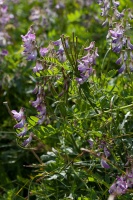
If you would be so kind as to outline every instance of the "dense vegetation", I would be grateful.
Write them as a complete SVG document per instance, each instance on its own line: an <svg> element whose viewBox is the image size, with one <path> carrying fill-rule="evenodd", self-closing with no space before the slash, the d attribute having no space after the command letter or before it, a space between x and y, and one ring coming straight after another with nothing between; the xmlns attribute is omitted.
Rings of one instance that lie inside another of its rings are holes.
<svg viewBox="0 0 133 200"><path fill-rule="evenodd" d="M133 0L113 0L28 0L0 0L0 110L0 200L88 200L112 200L116 199L123 200L131 200L133 197L133 149L132 145L133 127L133 38L132 30L133 21Z"/></svg>

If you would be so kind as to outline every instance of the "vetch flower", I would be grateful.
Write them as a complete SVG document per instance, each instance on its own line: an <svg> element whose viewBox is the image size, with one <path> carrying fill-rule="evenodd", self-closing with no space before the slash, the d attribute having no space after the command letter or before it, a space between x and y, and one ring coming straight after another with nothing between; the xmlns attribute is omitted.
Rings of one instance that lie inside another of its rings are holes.
<svg viewBox="0 0 133 200"><path fill-rule="evenodd" d="M37 107L38 107L43 100L43 96L39 94L38 93L37 98L36 100L31 102L32 106L36 108Z"/></svg>
<svg viewBox="0 0 133 200"><path fill-rule="evenodd" d="M114 183L113 184L110 188L109 191L110 194L113 194L117 196L118 195L125 194L128 188L127 181L126 182L126 177L124 176L120 176L122 177L118 177L116 182Z"/></svg>
<svg viewBox="0 0 133 200"><path fill-rule="evenodd" d="M33 133L30 133L29 139L28 137L23 143L22 146L26 146L31 142L33 137Z"/></svg>
<svg viewBox="0 0 133 200"><path fill-rule="evenodd" d="M40 113L38 115L39 117L46 114L46 107L43 103L41 104L37 107L37 111Z"/></svg>
<svg viewBox="0 0 133 200"><path fill-rule="evenodd" d="M24 116L24 108L21 108L19 112L15 111L17 110L12 110L11 112L13 115L14 119L16 119L18 121L22 120L22 119Z"/></svg>
<svg viewBox="0 0 133 200"><path fill-rule="evenodd" d="M43 67L41 62L39 61L37 61L36 65L33 69L34 74L35 73L40 71L43 70Z"/></svg>
<svg viewBox="0 0 133 200"><path fill-rule="evenodd" d="M102 16L107 16L109 12L111 5L109 0L98 0L98 4L101 5L101 12L102 10L101 15Z"/></svg>
<svg viewBox="0 0 133 200"><path fill-rule="evenodd" d="M32 92L32 93L37 94L39 89L39 84L37 83L35 87Z"/></svg>
<svg viewBox="0 0 133 200"><path fill-rule="evenodd" d="M66 60L66 56L64 52L64 49L61 39L60 39L56 41L53 41L53 43L54 45L59 47L56 54L57 54L58 59L59 57L60 62L64 62ZM69 47L67 39L65 39L65 47L68 48Z"/></svg>
<svg viewBox="0 0 133 200"><path fill-rule="evenodd" d="M28 130L28 124L26 124L23 129L22 132L21 132L18 134L16 135L19 137L23 136L21 137L25 136Z"/></svg>
<svg viewBox="0 0 133 200"><path fill-rule="evenodd" d="M84 50L90 51L91 50L95 47L95 41L92 41L89 46L89 47L84 48Z"/></svg>
<svg viewBox="0 0 133 200"><path fill-rule="evenodd" d="M91 148L93 147L94 143L94 141L90 139L89 138L88 142Z"/></svg>
<svg viewBox="0 0 133 200"><path fill-rule="evenodd" d="M132 51L133 49L133 44L131 44L130 39L128 36L127 41L127 48L131 49Z"/></svg>
<svg viewBox="0 0 133 200"><path fill-rule="evenodd" d="M46 117L44 114L38 121L37 123L41 125L41 123L42 125Z"/></svg>
<svg viewBox="0 0 133 200"><path fill-rule="evenodd" d="M124 17L124 11L125 11L124 9L121 13L116 9L118 8L114 8L114 13L115 17L119 20L123 17Z"/></svg>
<svg viewBox="0 0 133 200"><path fill-rule="evenodd" d="M116 64L120 65L122 62L122 55L117 59Z"/></svg>
<svg viewBox="0 0 133 200"><path fill-rule="evenodd" d="M19 129L24 127L26 120L25 121L25 116L23 116L20 122L15 125L14 128L15 128Z"/></svg>
<svg viewBox="0 0 133 200"><path fill-rule="evenodd" d="M0 55L4 56L8 55L8 51L3 49L1 53L0 54Z"/></svg>
<svg viewBox="0 0 133 200"><path fill-rule="evenodd" d="M79 84L83 84L86 80L87 82L87 80L91 74L92 74L93 70L92 66L96 64L96 59L99 55L98 54L98 48L95 48L95 41L94 41L90 43L89 47L84 48L85 51L87 51L87 54L81 58L79 59L81 60L76 61L79 63L77 67L78 67L78 69L80 72L80 77L76 78L76 79Z"/></svg>
<svg viewBox="0 0 133 200"><path fill-rule="evenodd" d="M85 71L88 69L88 65L83 63L79 61L77 62L79 62L78 69L81 73L87 72Z"/></svg>
<svg viewBox="0 0 133 200"><path fill-rule="evenodd" d="M106 169L109 169L110 167L104 159L101 159L101 166Z"/></svg>
<svg viewBox="0 0 133 200"><path fill-rule="evenodd" d="M55 41L53 41L53 44L56 46L62 46L62 42L60 38L59 40Z"/></svg>
<svg viewBox="0 0 133 200"><path fill-rule="evenodd" d="M125 71L126 67L126 66L125 62L124 62L121 67L118 71L118 73L121 73Z"/></svg>
<svg viewBox="0 0 133 200"><path fill-rule="evenodd" d="M132 73L133 71L133 61L130 61L129 64L129 68Z"/></svg>
<svg viewBox="0 0 133 200"><path fill-rule="evenodd" d="M33 61L31 60L36 60L37 55L36 44L35 46L36 42L36 37L31 27L30 29L26 35L24 37L22 34L21 38L22 36L22 41L25 43L23 44L24 50L23 52L24 56L28 59L26 60Z"/></svg>
<svg viewBox="0 0 133 200"><path fill-rule="evenodd" d="M42 124L44 121L46 117L46 107L44 103L40 104L37 108L38 113L39 112L37 116L39 119L37 123L40 124Z"/></svg>
<svg viewBox="0 0 133 200"><path fill-rule="evenodd" d="M104 146L104 153L107 159L110 155L110 152L106 146Z"/></svg>
<svg viewBox="0 0 133 200"><path fill-rule="evenodd" d="M112 0L113 5L114 7L118 7L120 5L119 1Z"/></svg>
<svg viewBox="0 0 133 200"><path fill-rule="evenodd" d="M40 48L40 54L43 58L49 51L48 48Z"/></svg>

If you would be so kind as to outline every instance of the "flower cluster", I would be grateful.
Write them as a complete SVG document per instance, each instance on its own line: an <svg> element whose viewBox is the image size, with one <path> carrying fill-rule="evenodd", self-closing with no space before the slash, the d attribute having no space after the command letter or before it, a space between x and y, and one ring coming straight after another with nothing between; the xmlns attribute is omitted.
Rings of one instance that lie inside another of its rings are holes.
<svg viewBox="0 0 133 200"><path fill-rule="evenodd" d="M56 52L57 58L58 58L60 62L64 62L66 59L66 55L65 54L63 45L61 39L58 40L53 42L53 45L58 47L57 54ZM65 47L68 48L69 47L68 42L69 41L65 40Z"/></svg>
<svg viewBox="0 0 133 200"><path fill-rule="evenodd" d="M39 25L43 27L43 26L47 27L48 26L48 22L46 17L45 10L40 8L41 7L33 7L31 10L31 14L29 18L29 20L30 20L34 22L34 27L37 31L39 28L39 26L37 25Z"/></svg>
<svg viewBox="0 0 133 200"><path fill-rule="evenodd" d="M109 0L98 0L98 2L101 7L101 12L102 10L101 15L104 16L108 16L110 7L111 7L111 4Z"/></svg>
<svg viewBox="0 0 133 200"><path fill-rule="evenodd" d="M8 24L11 19L12 17L13 19L13 15L8 13L8 6L3 3L5 2L1 0L0 3L0 45L1 47L5 47L8 44L10 44L10 37L6 29L7 24ZM3 49L0 53L0 54L2 57L8 54L7 50L5 50Z"/></svg>
<svg viewBox="0 0 133 200"><path fill-rule="evenodd" d="M86 51L87 51L87 55L83 56L80 60L78 60L79 65L78 63L78 69L80 72L80 78L76 78L76 79L79 84L83 84L89 77L92 74L93 70L92 66L96 64L96 59L99 55L98 54L98 49L99 48L95 47L95 42L93 42L95 41L91 42L89 47L83 49Z"/></svg>
<svg viewBox="0 0 133 200"><path fill-rule="evenodd" d="M111 38L112 42L112 51L118 54L120 54L119 58L117 59L116 64L117 64L121 65L120 70L119 68L118 72L121 73L127 69L128 70L133 71L133 44L131 44L130 38L125 35L125 30L124 26L120 23L115 23L115 27L114 28L109 30L109 32L107 36L107 38Z"/></svg>
<svg viewBox="0 0 133 200"><path fill-rule="evenodd" d="M132 188L133 188L133 169L132 169L128 172L126 172L126 174L119 177L117 177L116 181L112 184L109 190L109 193L112 195L116 196L124 194L127 192L127 189Z"/></svg>
<svg viewBox="0 0 133 200"><path fill-rule="evenodd" d="M36 107L36 109L38 113L37 117L39 118L38 122L36 123L41 124L44 122L44 121L46 117L46 108L44 100L45 98L45 94L43 86L37 83L37 86L36 84L34 91L33 89L33 94L34 92L37 96L37 99L36 100L31 102L32 105L35 109Z"/></svg>
<svg viewBox="0 0 133 200"><path fill-rule="evenodd" d="M105 141L98 141L96 142L100 144L98 146L96 145L97 146L95 151L96 155L95 153L96 156L101 158L101 166L106 169L110 168L110 167L107 163L106 161L109 156L110 156L110 152ZM91 149L94 149L95 147L93 140L88 140L89 146L90 144Z"/></svg>
<svg viewBox="0 0 133 200"><path fill-rule="evenodd" d="M101 7L101 12L102 10L101 15L101 16L105 17L105 21L103 22L103 26L107 24L108 22L110 26L111 25L113 20L116 19L114 20L118 19L121 19L121 16L122 18L124 13L123 12L121 13L119 12L117 8L118 8L120 3L118 2L120 1L111 0L113 1L107 0L98 0L98 3Z"/></svg>
<svg viewBox="0 0 133 200"><path fill-rule="evenodd" d="M24 49L23 54L27 59L27 60L32 61L32 60L36 60L37 56L36 40L36 37L34 32L32 28L33 27L31 27L27 34L24 36L23 35L21 36L24 43L23 45Z"/></svg>
<svg viewBox="0 0 133 200"><path fill-rule="evenodd" d="M77 3L81 4L79 5L83 7L86 6L88 7L89 6L93 3L93 0L83 0L85 1L81 0L77 0Z"/></svg>
<svg viewBox="0 0 133 200"><path fill-rule="evenodd" d="M26 118L24 112L24 108L21 108L19 112L15 111L17 110L12 110L11 112L13 116L13 117L18 123L13 127L20 130L21 128L21 132L16 136L20 137L24 137L27 133L28 129L28 124L26 122ZM27 145L31 142L33 135L33 133L30 133L30 135L28 139L24 140L23 144L21 145L25 146Z"/></svg>
<svg viewBox="0 0 133 200"><path fill-rule="evenodd" d="M34 29L37 30L41 28L39 27L43 28L43 38L47 38L46 30L48 30L56 17L58 17L56 12L54 11L61 8L62 4L57 4L57 8L56 9L56 5L54 5L53 1L48 1L48 2L44 4L44 2L41 7L37 6L33 6L31 9L31 13L29 17L29 20L33 22L34 24Z"/></svg>
<svg viewBox="0 0 133 200"><path fill-rule="evenodd" d="M130 29L130 25L128 21L131 19L132 19L132 14L130 10L124 10L121 12L118 11L118 8L120 4L119 1L117 1L113 0L111 5L111 1L103 0L99 0L99 4L101 5L102 12L102 16L106 16L106 21L103 23L109 22L109 25L111 25L111 27L108 32L107 39L111 39L111 43L112 51L120 55L116 62L117 64L121 65L120 69L117 71L120 73L125 72L123 71L128 70L133 71L133 56L132 50L133 52L133 46L130 41L130 38L126 36L126 31ZM123 19L125 15L126 21L125 23ZM109 12L112 12L112 14L109 14Z"/></svg>

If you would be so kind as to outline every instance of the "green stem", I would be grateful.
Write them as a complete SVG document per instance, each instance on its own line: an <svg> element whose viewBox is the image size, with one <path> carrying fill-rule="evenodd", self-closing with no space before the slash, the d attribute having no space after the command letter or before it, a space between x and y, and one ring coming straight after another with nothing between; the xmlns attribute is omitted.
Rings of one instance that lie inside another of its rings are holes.
<svg viewBox="0 0 133 200"><path fill-rule="evenodd" d="M84 83L81 87L82 90L89 103L93 109L94 109L97 114L99 114L98 110L96 109L96 105L92 102L89 96L89 89L86 83Z"/></svg>
<svg viewBox="0 0 133 200"><path fill-rule="evenodd" d="M75 148L78 152L79 153L80 153L80 149L78 147L72 134L70 134L70 136L72 140L73 144Z"/></svg>
<svg viewBox="0 0 133 200"><path fill-rule="evenodd" d="M93 116L93 117L97 117L103 114L104 113L110 113L110 112L119 110L126 109L132 107L133 107L133 104L129 104L131 105L123 106L118 108L112 109L110 109L106 111L104 111L98 114Z"/></svg>

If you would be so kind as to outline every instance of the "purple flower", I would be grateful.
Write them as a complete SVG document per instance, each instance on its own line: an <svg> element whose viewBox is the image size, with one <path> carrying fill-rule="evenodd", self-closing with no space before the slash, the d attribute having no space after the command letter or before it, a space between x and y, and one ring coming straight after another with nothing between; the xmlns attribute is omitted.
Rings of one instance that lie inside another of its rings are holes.
<svg viewBox="0 0 133 200"><path fill-rule="evenodd" d="M109 33L111 34L112 40L116 40L113 42L117 43L115 42L117 41L121 38L122 38L124 33L124 29L120 24L116 24L116 28L115 26L114 30L111 30L110 28Z"/></svg>
<svg viewBox="0 0 133 200"><path fill-rule="evenodd" d="M125 11L124 9L121 13L116 9L118 8L114 8L114 13L115 17L119 20L123 17L124 17L124 11Z"/></svg>
<svg viewBox="0 0 133 200"><path fill-rule="evenodd" d="M64 62L66 60L66 56L64 52L64 47L63 47L61 39L58 40L53 42L54 45L59 47L57 53L57 57L59 58L60 62ZM65 42L66 48L68 48L69 47L68 42L66 39Z"/></svg>
<svg viewBox="0 0 133 200"><path fill-rule="evenodd" d="M47 54L49 50L47 49L49 48L40 48L40 55L43 57Z"/></svg>
<svg viewBox="0 0 133 200"><path fill-rule="evenodd" d="M38 121L37 123L41 125L41 123L42 125L46 117L44 114Z"/></svg>
<svg viewBox="0 0 133 200"><path fill-rule="evenodd" d="M114 192L117 190L117 186L116 183L113 183L110 188L109 191L110 194L116 193Z"/></svg>
<svg viewBox="0 0 133 200"><path fill-rule="evenodd" d="M89 139L88 142L91 148L93 147L94 143L94 141Z"/></svg>
<svg viewBox="0 0 133 200"><path fill-rule="evenodd" d="M117 59L116 64L118 64L118 65L122 63L122 56L121 56Z"/></svg>
<svg viewBox="0 0 133 200"><path fill-rule="evenodd" d="M24 115L20 122L15 125L14 128L18 128L16 129L23 128L24 127L26 120L25 122L25 118Z"/></svg>
<svg viewBox="0 0 133 200"><path fill-rule="evenodd" d="M1 14L0 21L1 24L6 25L9 21L11 17L8 13L7 10L8 10L8 6L6 5L2 5L0 9Z"/></svg>
<svg viewBox="0 0 133 200"><path fill-rule="evenodd" d="M36 65L33 69L34 74L35 73L40 71L43 70L43 67L41 62L37 61Z"/></svg>
<svg viewBox="0 0 133 200"><path fill-rule="evenodd" d="M119 177L118 177L116 182L114 183L113 184L110 188L109 191L110 194L121 195L121 194L125 194L128 188L127 181L126 182L126 177L121 177L123 176Z"/></svg>
<svg viewBox="0 0 133 200"><path fill-rule="evenodd" d="M21 36L24 43L23 45L24 49L23 53L26 58L27 56L27 60L31 61L32 60L36 60L37 54L36 46L35 45L36 41L36 37L31 27L30 29L26 35L24 37L23 35Z"/></svg>
<svg viewBox="0 0 133 200"><path fill-rule="evenodd" d="M118 69L118 73L121 73L125 71L126 67L125 63L123 63L123 64L119 70Z"/></svg>
<svg viewBox="0 0 133 200"><path fill-rule="evenodd" d="M123 46L122 43L117 44L113 45L112 46L112 50L117 53L121 53L120 52Z"/></svg>
<svg viewBox="0 0 133 200"><path fill-rule="evenodd" d="M104 153L107 158L110 156L110 152L106 146L104 146Z"/></svg>
<svg viewBox="0 0 133 200"><path fill-rule="evenodd" d="M101 16L107 16L110 9L111 3L110 5L110 1L106 0L98 0L99 5L101 5L101 9L102 13L101 11Z"/></svg>
<svg viewBox="0 0 133 200"><path fill-rule="evenodd" d="M33 91L32 92L32 93L37 94L39 89L39 84L37 83Z"/></svg>
<svg viewBox="0 0 133 200"><path fill-rule="evenodd" d="M133 46L130 41L130 38L128 36L127 41L127 48L128 48L132 50L133 50Z"/></svg>
<svg viewBox="0 0 133 200"><path fill-rule="evenodd" d="M38 116L41 116L46 114L46 106L44 104L40 104L37 108L38 113L39 112Z"/></svg>
<svg viewBox="0 0 133 200"><path fill-rule="evenodd" d="M86 71L82 72L80 75L81 77L80 78L76 78L76 79L79 84L83 84L89 77L92 73L93 71L92 67L88 68L87 67Z"/></svg>
<svg viewBox="0 0 133 200"><path fill-rule="evenodd" d="M60 38L59 40L55 41L53 41L53 44L56 46L58 46L62 45L62 42Z"/></svg>
<svg viewBox="0 0 133 200"><path fill-rule="evenodd" d="M88 68L88 66L79 61L78 69L81 73L85 72Z"/></svg>
<svg viewBox="0 0 133 200"><path fill-rule="evenodd" d="M85 78L76 78L76 80L79 84L83 84L86 80Z"/></svg>
<svg viewBox="0 0 133 200"><path fill-rule="evenodd" d="M4 56L8 55L8 51L3 49L1 53L0 53L3 57Z"/></svg>
<svg viewBox="0 0 133 200"><path fill-rule="evenodd" d="M133 72L133 61L130 61L129 66L130 71Z"/></svg>
<svg viewBox="0 0 133 200"><path fill-rule="evenodd" d="M89 47L84 48L84 50L85 50L89 51L95 47L95 41L92 41L89 46Z"/></svg>
<svg viewBox="0 0 133 200"><path fill-rule="evenodd" d="M28 124L26 124L23 129L22 132L21 132L16 136L21 137L22 136L23 138L24 134L25 136L28 130Z"/></svg>
<svg viewBox="0 0 133 200"><path fill-rule="evenodd" d="M132 61L133 59L133 52L131 50L130 52L130 57Z"/></svg>
<svg viewBox="0 0 133 200"><path fill-rule="evenodd" d="M95 49L95 41L94 41L90 43L89 47L84 48L84 50L88 51L87 55L83 56L80 60L76 61L79 63L77 67L78 67L78 69L80 72L80 78L76 78L76 79L79 84L83 84L89 77L92 74L93 70L92 65L95 65L96 63L96 59L99 55L98 54L98 50L97 46Z"/></svg>
<svg viewBox="0 0 133 200"><path fill-rule="evenodd" d="M133 186L133 170L131 170L127 175L127 182L128 188L132 188Z"/></svg>
<svg viewBox="0 0 133 200"><path fill-rule="evenodd" d="M33 101L31 102L32 106L36 108L37 107L38 107L43 100L43 96L39 94L38 93L36 101Z"/></svg>
<svg viewBox="0 0 133 200"><path fill-rule="evenodd" d="M29 138L24 141L22 145L22 146L26 146L32 141L33 133L30 133L30 134Z"/></svg>
<svg viewBox="0 0 133 200"><path fill-rule="evenodd" d="M119 1L112 0L113 6L118 7L120 5Z"/></svg>
<svg viewBox="0 0 133 200"><path fill-rule="evenodd" d="M19 112L15 111L17 110L12 110L11 112L13 115L14 119L16 119L18 121L22 120L22 119L24 116L24 108L21 108Z"/></svg>
<svg viewBox="0 0 133 200"><path fill-rule="evenodd" d="M106 169L109 169L110 167L104 159L101 159L101 166Z"/></svg>

